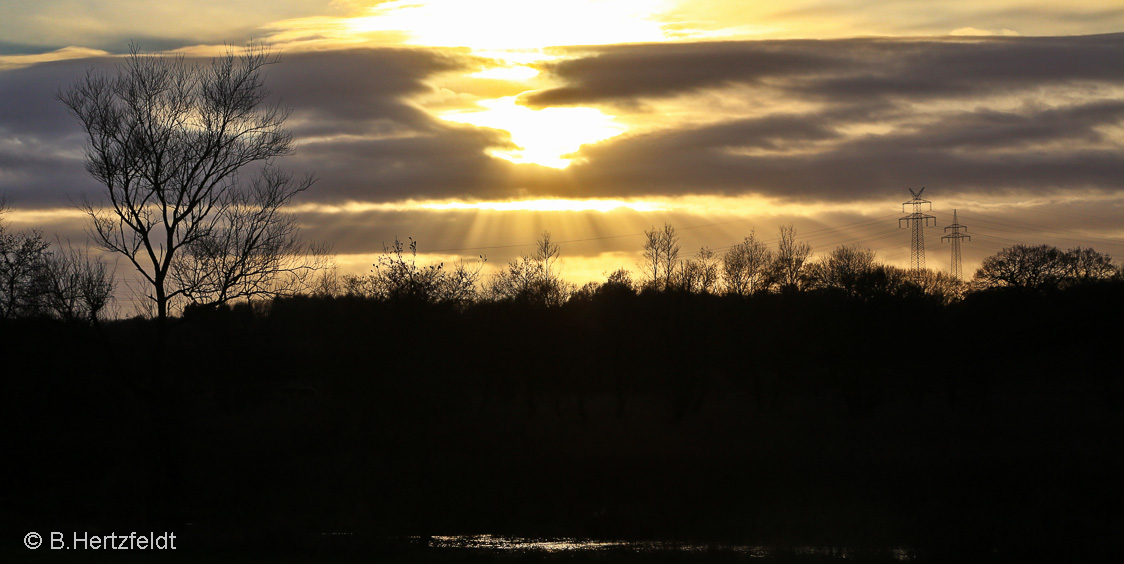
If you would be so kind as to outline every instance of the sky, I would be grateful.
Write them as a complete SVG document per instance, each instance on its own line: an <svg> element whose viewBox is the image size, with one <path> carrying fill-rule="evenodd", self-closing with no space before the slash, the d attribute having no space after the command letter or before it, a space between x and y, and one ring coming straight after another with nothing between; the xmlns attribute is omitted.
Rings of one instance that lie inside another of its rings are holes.
<svg viewBox="0 0 1124 564"><path fill-rule="evenodd" d="M306 237L331 245L341 271L363 273L394 238L414 237L424 261L486 256L491 268L527 251L544 229L561 243L565 276L578 283L599 279L619 267L636 269L645 229L668 222L679 230L685 258L705 244L720 253L752 232L772 243L780 225L792 224L818 254L846 244L873 249L885 263L909 265L910 230L898 227L911 189L924 188L938 225L926 230L926 265L948 270L950 245L939 241L955 210L972 238L962 246L966 274L984 257L1015 243L1087 246L1124 258L1124 7L1118 0L1053 3L1009 0L871 1L796 0L787 2L636 0L394 0L144 1L0 0L0 191L12 208L4 220L17 229L39 228L54 239L85 242L85 220L74 204L102 193L83 168L83 133L54 95L92 67L110 69L129 46L205 59L252 40L268 42L282 61L268 70L267 86L292 113L287 124L296 137L296 152L278 163L289 172L315 174L318 183L293 203Z"/></svg>

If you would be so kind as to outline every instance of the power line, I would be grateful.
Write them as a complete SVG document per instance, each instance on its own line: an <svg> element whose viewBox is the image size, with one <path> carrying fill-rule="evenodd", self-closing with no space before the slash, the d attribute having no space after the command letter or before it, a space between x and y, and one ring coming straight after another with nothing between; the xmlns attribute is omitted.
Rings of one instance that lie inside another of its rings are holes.
<svg viewBox="0 0 1124 564"><path fill-rule="evenodd" d="M1084 214L1079 214L1070 212L1052 211L1041 209L1027 209L1026 213L1039 213L1060 216L1066 216L1084 219L1092 219L1112 222L1124 224L1124 219L1120 218L1112 218L1108 217Z"/></svg>
<svg viewBox="0 0 1124 564"><path fill-rule="evenodd" d="M865 227L871 227L889 218L897 216L895 214L866 219L850 223L803 232L801 239L806 242L811 242L824 237L831 237L837 234ZM759 241L767 244L779 242L779 237L760 238ZM714 248L715 251L727 249L737 244L732 244Z"/></svg>
<svg viewBox="0 0 1124 564"><path fill-rule="evenodd" d="M513 244L455 248L427 250L421 251L430 253L445 252L471 251L510 248L529 247L537 243L525 243L523 244ZM613 235L554 241L559 244L566 243L573 243L613 239L644 236L644 232L632 233ZM676 229L682 231L748 221L745 217L739 219L689 226Z"/></svg>
<svg viewBox="0 0 1124 564"><path fill-rule="evenodd" d="M975 213L974 216L979 216L973 221L979 221L1034 233L1038 233L1051 234L1056 237L1082 242L1097 241L1103 244L1118 245L1124 246L1124 240L1117 238L1107 238L1088 235L1077 231L1062 229L1043 229L1036 225L1009 219L1005 221L997 217L979 213ZM1067 234L1071 234L1076 236L1067 236ZM990 220L980 218L991 218Z"/></svg>

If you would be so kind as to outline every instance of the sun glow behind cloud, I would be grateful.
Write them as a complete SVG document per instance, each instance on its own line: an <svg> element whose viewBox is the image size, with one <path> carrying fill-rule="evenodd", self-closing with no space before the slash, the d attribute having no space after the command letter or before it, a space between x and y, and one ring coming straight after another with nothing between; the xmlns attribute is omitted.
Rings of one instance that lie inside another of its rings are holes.
<svg viewBox="0 0 1124 564"><path fill-rule="evenodd" d="M522 65L513 65L509 66L501 66L493 67L469 75L474 78L480 78L515 81L523 81L531 79L541 74L537 69Z"/></svg>
<svg viewBox="0 0 1124 564"><path fill-rule="evenodd" d="M557 5L521 0L486 0L475 2L456 0L396 0L368 8L367 15L348 19L345 26L352 34L380 34L399 31L406 33L409 44L444 47L469 47L475 54L495 60L497 64L470 75L476 78L523 82L535 79L540 73L532 64L556 59L545 47L566 45L587 45L663 41L669 38L658 15L670 9L672 2L664 0L574 0ZM573 159L567 157L585 144L598 142L623 133L628 128L600 110L586 107L549 108L534 110L518 105L515 95L479 101L476 108L443 113L439 117L451 121L507 131L518 150L492 150L490 155L517 163L531 163L560 169L568 166Z"/></svg>
<svg viewBox="0 0 1124 564"><path fill-rule="evenodd" d="M532 200L469 202L437 202L423 203L418 206L423 209L440 210L480 210L503 211L596 211L604 213L621 209L643 212L661 211L667 209L665 205L652 201L633 201L594 199L575 200L571 199L537 199Z"/></svg>
<svg viewBox="0 0 1124 564"><path fill-rule="evenodd" d="M621 210L629 210L639 212L653 212L666 210L670 204L666 201L629 199L630 200L593 198L581 199L540 198L539 199L470 201L446 200L411 201L382 203L354 202L339 205L317 204L303 204L292 207L286 211L301 213L323 213L334 214L359 213L371 211L405 212L422 210L443 211L470 211L474 210L508 212L528 211L545 212L585 212L589 211L606 212Z"/></svg>
<svg viewBox="0 0 1124 564"><path fill-rule="evenodd" d="M575 153L583 144L598 142L623 133L627 129L611 117L594 108L574 107L554 107L535 110L517 104L515 96L479 101L480 110L456 111L440 115L444 120L509 131L512 142L520 147L514 150L493 150L492 155L517 163L532 163L555 168L566 168L572 160L565 156Z"/></svg>

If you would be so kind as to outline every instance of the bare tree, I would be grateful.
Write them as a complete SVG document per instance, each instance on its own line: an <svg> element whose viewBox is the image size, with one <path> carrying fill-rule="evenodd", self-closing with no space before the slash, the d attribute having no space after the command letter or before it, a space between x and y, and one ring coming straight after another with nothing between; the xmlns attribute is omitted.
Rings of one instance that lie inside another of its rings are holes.
<svg viewBox="0 0 1124 564"><path fill-rule="evenodd" d="M748 295L765 288L769 275L769 268L773 261L773 255L764 243L756 238L755 233L751 232L743 241L732 246L724 255L722 261L722 270L724 285L726 292L739 295Z"/></svg>
<svg viewBox="0 0 1124 564"><path fill-rule="evenodd" d="M113 270L103 261L96 257L91 257L88 250L70 246L49 254L45 261L45 275L42 282L44 301L46 307L52 315L65 321L81 321L97 324L104 310L111 303L116 285Z"/></svg>
<svg viewBox="0 0 1124 564"><path fill-rule="evenodd" d="M774 258L774 271L777 282L784 289L798 289L805 271L805 264L812 251L811 245L807 243L797 243L795 237L795 228L792 224L780 227L780 235L777 252Z"/></svg>
<svg viewBox="0 0 1124 564"><path fill-rule="evenodd" d="M262 291L265 281L280 270L267 257L291 248L276 242L292 233L274 222L285 223L276 212L280 205L311 185L311 179L295 182L271 169L273 158L292 153L292 134L282 127L290 111L268 101L270 93L264 84L264 69L278 60L267 48L253 43L240 52L231 51L207 65L191 64L181 56L143 55L134 47L112 76L93 70L57 95L80 122L87 136L86 169L107 188L105 205L84 205L92 221L92 235L101 247L124 256L143 277L160 320L169 316L169 304L179 297L221 300ZM243 188L241 172L252 163L261 163L263 171L250 188ZM197 268L228 270L224 272L200 272Z"/></svg>
<svg viewBox="0 0 1124 564"><path fill-rule="evenodd" d="M855 246L840 246L810 267L810 276L813 286L823 288L836 288L841 289L851 294L859 293L861 281L876 267L874 251L867 249L861 249Z"/></svg>
<svg viewBox="0 0 1124 564"><path fill-rule="evenodd" d="M486 296L493 301L507 301L546 306L559 306L566 302L574 290L571 285L555 277L547 277L540 263L527 256L522 256L510 261L503 270L493 275L486 287Z"/></svg>
<svg viewBox="0 0 1124 564"><path fill-rule="evenodd" d="M476 302L479 297L480 274L487 259L481 254L478 261L467 262L462 259L458 259L446 276L445 282L442 287L441 299L442 303L450 303L462 308Z"/></svg>
<svg viewBox="0 0 1124 564"><path fill-rule="evenodd" d="M401 302L440 303L464 306L475 300L480 272L486 259L482 256L474 266L458 260L451 270L442 263L421 265L417 264L417 241L409 238L410 242L408 246L396 238L393 246L384 249L384 253L376 264L373 276L345 278L343 285L346 289L345 293Z"/></svg>
<svg viewBox="0 0 1124 564"><path fill-rule="evenodd" d="M674 227L667 223L665 223L660 241L661 243L660 255L665 277L664 281L665 289L669 287L674 276L676 268L679 264L679 251L680 253L679 236Z"/></svg>
<svg viewBox="0 0 1124 564"><path fill-rule="evenodd" d="M716 289L719 279L719 264L715 253L708 247L704 246L697 252L695 256L685 261L680 268L680 274L676 277L677 287L687 291L697 293L711 293Z"/></svg>
<svg viewBox="0 0 1124 564"><path fill-rule="evenodd" d="M536 250L532 257L541 264L544 275L549 278L558 273L552 271L554 265L558 260L560 252L560 246L552 242L550 233L544 230L536 242Z"/></svg>
<svg viewBox="0 0 1124 564"><path fill-rule="evenodd" d="M40 313L42 306L42 286L39 282L45 274L47 249L50 245L39 231L21 232L11 232L1 219L8 208L5 200L0 199L0 319L34 316Z"/></svg>
<svg viewBox="0 0 1124 564"><path fill-rule="evenodd" d="M644 266L645 272L649 277L648 283L654 288L668 290L673 282L675 271L679 264L679 237L674 227L666 222L661 230L654 227L645 231L646 240L643 247Z"/></svg>
<svg viewBox="0 0 1124 564"><path fill-rule="evenodd" d="M559 255L559 246L550 242L550 234L544 231L536 243L536 252L532 255L525 255L511 260L504 269L492 276L485 288L485 292L488 298L495 301L510 301L547 306L560 306L568 300L575 290L574 286L562 280L557 272L550 270Z"/></svg>
<svg viewBox="0 0 1124 564"><path fill-rule="evenodd" d="M925 269L919 273L903 274L902 278L908 280L910 284L917 286L921 292L938 300L945 305L961 300L967 290L968 285L959 278L950 273Z"/></svg>
<svg viewBox="0 0 1124 564"><path fill-rule="evenodd" d="M268 167L247 185L233 187L222 195L216 204L213 224L200 237L184 247L178 258L172 262L171 276L175 284L183 290L183 296L195 304L216 305L242 297L292 295L312 287L312 274L326 266L325 250L307 245L301 239L294 215L283 212L283 208L298 193L307 187L296 184L291 175Z"/></svg>
<svg viewBox="0 0 1124 564"><path fill-rule="evenodd" d="M661 232L654 227L644 232L646 239L643 246L643 254L642 271L652 285L658 287L660 278L660 247Z"/></svg>
<svg viewBox="0 0 1124 564"><path fill-rule="evenodd" d="M7 207L4 200L0 197L0 319L23 317L53 317L68 321L79 320L96 323L105 307L111 302L115 286L113 273L103 261L89 255L88 251L69 247L55 251L50 251L50 245L38 231L11 233L2 220Z"/></svg>

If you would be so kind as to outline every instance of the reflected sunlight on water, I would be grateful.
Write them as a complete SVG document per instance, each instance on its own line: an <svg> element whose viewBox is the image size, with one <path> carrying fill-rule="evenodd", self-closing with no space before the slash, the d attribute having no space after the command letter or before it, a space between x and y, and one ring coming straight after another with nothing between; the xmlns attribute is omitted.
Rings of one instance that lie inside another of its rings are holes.
<svg viewBox="0 0 1124 564"><path fill-rule="evenodd" d="M803 546L785 548L756 545L704 544L658 541L615 541L569 538L528 538L492 535L462 535L458 536L431 536L426 542L430 548L471 549L522 552L590 552L620 550L639 553L710 552L740 554L750 558L763 558L785 554L833 557L847 560L856 554L856 550L846 547L825 547ZM913 550L905 548L894 548L884 551L896 560L906 562L913 560Z"/></svg>

